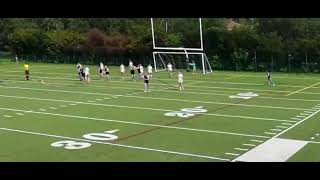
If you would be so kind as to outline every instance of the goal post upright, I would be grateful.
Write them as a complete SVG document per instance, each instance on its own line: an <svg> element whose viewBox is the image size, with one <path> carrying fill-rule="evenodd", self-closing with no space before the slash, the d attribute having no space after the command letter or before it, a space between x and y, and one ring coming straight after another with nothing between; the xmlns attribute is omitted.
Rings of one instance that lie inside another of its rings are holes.
<svg viewBox="0 0 320 180"><path fill-rule="evenodd" d="M151 29L153 46L153 56L155 72L157 72L158 71L156 63L156 55L159 54L185 54L187 58L188 56L188 54L197 54L201 55L201 59L202 67L203 74L206 74L205 63L207 62L208 64L208 60L205 60L206 55L205 55L203 46L203 42L202 23L202 18L199 18L199 23L200 43L200 48L173 47L162 47L156 46L155 36L154 27L154 23L153 18L150 18L151 25ZM210 70L212 73L212 70L210 65L209 63ZM186 52L188 51L195 51L193 52ZM165 50L168 50L168 52L165 52ZM171 52L174 51L176 52Z"/></svg>

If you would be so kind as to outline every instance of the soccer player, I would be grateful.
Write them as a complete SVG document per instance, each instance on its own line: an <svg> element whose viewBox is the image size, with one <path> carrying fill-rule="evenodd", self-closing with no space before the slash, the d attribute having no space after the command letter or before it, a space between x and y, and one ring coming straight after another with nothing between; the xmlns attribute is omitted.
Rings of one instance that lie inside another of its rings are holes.
<svg viewBox="0 0 320 180"><path fill-rule="evenodd" d="M152 71L153 67L149 64L147 68L148 70L148 74L151 78L152 76Z"/></svg>
<svg viewBox="0 0 320 180"><path fill-rule="evenodd" d="M271 76L270 70L269 69L266 73L266 76L268 80L269 86L272 84L274 87L275 85L275 84L272 79Z"/></svg>
<svg viewBox="0 0 320 180"><path fill-rule="evenodd" d="M129 65L130 71L132 80L134 80L135 76L135 67L131 61L130 60Z"/></svg>
<svg viewBox="0 0 320 180"><path fill-rule="evenodd" d="M90 82L90 78L89 73L90 75L89 71L89 67L87 66L84 68L85 80L88 84Z"/></svg>
<svg viewBox="0 0 320 180"><path fill-rule="evenodd" d="M82 66L78 61L77 67L78 75L81 82L82 80L82 75L81 74Z"/></svg>
<svg viewBox="0 0 320 180"><path fill-rule="evenodd" d="M109 76L110 71L107 65L105 65L105 72L107 80L111 79L110 78L110 74Z"/></svg>
<svg viewBox="0 0 320 180"><path fill-rule="evenodd" d="M141 67L140 69L141 64L138 64L137 68L138 74L138 79L141 79Z"/></svg>
<svg viewBox="0 0 320 180"><path fill-rule="evenodd" d="M100 62L99 69L99 74L101 80L103 76L103 72L104 66L102 62Z"/></svg>
<svg viewBox="0 0 320 180"><path fill-rule="evenodd" d="M183 90L184 90L183 81L183 75L181 71L179 71L178 78L178 84L180 91Z"/></svg>
<svg viewBox="0 0 320 180"><path fill-rule="evenodd" d="M148 76L145 72L144 77L144 92L150 92L149 81L149 74Z"/></svg>
<svg viewBox="0 0 320 180"><path fill-rule="evenodd" d="M144 72L143 74L144 70L144 69L142 65L140 63L140 77L142 80L143 77Z"/></svg>
<svg viewBox="0 0 320 180"><path fill-rule="evenodd" d="M124 77L125 68L123 64L121 64L120 67L121 79L125 78Z"/></svg>
<svg viewBox="0 0 320 180"><path fill-rule="evenodd" d="M167 66L168 70L168 72L171 78L172 78L172 66L170 62L169 62Z"/></svg>
<svg viewBox="0 0 320 180"><path fill-rule="evenodd" d="M28 63L26 63L25 62L24 67L25 72L26 80L29 80L29 70L30 68Z"/></svg>
<svg viewBox="0 0 320 180"><path fill-rule="evenodd" d="M193 63L188 64L192 66L193 73L191 74L195 74L196 72L196 65L194 61L191 62Z"/></svg>

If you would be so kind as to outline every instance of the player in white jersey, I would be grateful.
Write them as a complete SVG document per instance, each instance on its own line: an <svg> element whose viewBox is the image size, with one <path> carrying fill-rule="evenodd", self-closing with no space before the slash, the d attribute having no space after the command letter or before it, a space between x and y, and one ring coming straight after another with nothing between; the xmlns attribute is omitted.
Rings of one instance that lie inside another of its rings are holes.
<svg viewBox="0 0 320 180"><path fill-rule="evenodd" d="M122 65L121 63L120 68L121 79L125 78L124 77L125 68L123 64Z"/></svg>
<svg viewBox="0 0 320 180"><path fill-rule="evenodd" d="M144 92L150 92L149 81L149 75L148 75L145 73L143 77L144 79Z"/></svg>
<svg viewBox="0 0 320 180"><path fill-rule="evenodd" d="M130 62L129 64L130 72L132 80L134 80L135 74L135 67L131 61Z"/></svg>
<svg viewBox="0 0 320 180"><path fill-rule="evenodd" d="M104 66L106 67L104 67L107 80L111 79L110 78L110 71L107 65Z"/></svg>
<svg viewBox="0 0 320 180"><path fill-rule="evenodd" d="M148 74L151 78L152 76L152 71L153 67L149 64L147 68L148 70Z"/></svg>
<svg viewBox="0 0 320 180"><path fill-rule="evenodd" d="M87 65L84 69L85 79L85 80L88 84L90 81L90 77L89 68Z"/></svg>
<svg viewBox="0 0 320 180"><path fill-rule="evenodd" d="M172 67L171 63L168 63L167 68L168 68L168 72L171 78L172 78Z"/></svg>
<svg viewBox="0 0 320 180"><path fill-rule="evenodd" d="M100 62L98 70L99 72L100 79L102 79L103 75L104 66L102 62Z"/></svg>
<svg viewBox="0 0 320 180"><path fill-rule="evenodd" d="M82 75L81 74L82 66L78 61L77 67L78 75L81 82L82 80Z"/></svg>
<svg viewBox="0 0 320 180"><path fill-rule="evenodd" d="M183 72L179 71L178 78L178 84L180 91L183 90L184 90L183 81L184 78L182 73Z"/></svg>
<svg viewBox="0 0 320 180"><path fill-rule="evenodd" d="M140 68L139 66L140 70L140 78L143 79L144 73L144 69L143 65L140 64Z"/></svg>

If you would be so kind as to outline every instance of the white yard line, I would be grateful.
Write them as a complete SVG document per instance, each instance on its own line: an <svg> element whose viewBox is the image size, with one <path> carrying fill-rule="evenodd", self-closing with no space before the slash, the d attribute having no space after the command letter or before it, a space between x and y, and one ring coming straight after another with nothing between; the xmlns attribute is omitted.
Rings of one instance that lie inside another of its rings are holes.
<svg viewBox="0 0 320 180"><path fill-rule="evenodd" d="M267 132L263 132L266 134L274 135L278 133Z"/></svg>
<svg viewBox="0 0 320 180"><path fill-rule="evenodd" d="M224 154L236 156L240 155L241 154L231 153L227 153L229 152L226 153Z"/></svg>
<svg viewBox="0 0 320 180"><path fill-rule="evenodd" d="M279 129L270 129L271 131L275 131L280 132L284 130Z"/></svg>
<svg viewBox="0 0 320 180"><path fill-rule="evenodd" d="M9 115L4 115L4 117L9 118L13 117Z"/></svg>
<svg viewBox="0 0 320 180"><path fill-rule="evenodd" d="M289 91L271 90L252 89L245 88L241 88L223 87L213 87L203 86L205 87L197 86L188 86L191 87L202 88L202 89L206 88L213 89L226 89L235 90L252 91L256 91L269 92L292 93L294 92ZM77 79L73 78L54 77L37 76L33 76L37 78L52 79L58 79L67 80L71 80L75 81ZM118 89L131 89L138 86L136 86L136 84L133 84L134 86L123 85L122 83L122 86L109 86L109 88ZM302 92L299 91L294 93L309 94L320 94L320 93ZM164 90L162 90L158 89L154 89L154 91L165 91L172 92L169 90L162 89ZM58 84L67 85L66 83L49 83L52 84ZM203 93L203 94L207 92L212 92L210 91L199 91L199 93ZM182 91L185 93L193 93L193 91ZM20 77L20 75L3 75L6 76L16 76ZM96 85L95 85L89 85L92 87L100 87ZM152 83L155 84L162 85L164 84L158 83ZM99 86L101 87L105 88L105 86ZM173 91L176 92L180 92L178 91ZM187 84L186 87L188 87ZM121 82L123 81L118 81ZM137 90L139 89L134 89ZM74 85L73 83L72 85Z"/></svg>
<svg viewBox="0 0 320 180"><path fill-rule="evenodd" d="M242 77L242 75L237 75L239 76L235 76L223 78L223 79L227 80L225 79L232 79Z"/></svg>
<svg viewBox="0 0 320 180"><path fill-rule="evenodd" d="M20 116L25 115L22 113L15 113Z"/></svg>
<svg viewBox="0 0 320 180"><path fill-rule="evenodd" d="M236 150L244 151L248 151L250 149L238 148L233 148Z"/></svg>
<svg viewBox="0 0 320 180"><path fill-rule="evenodd" d="M320 84L320 82L314 84L301 89L290 93L286 95L288 96L298 93L302 91L310 88L319 84Z"/></svg>
<svg viewBox="0 0 320 180"><path fill-rule="evenodd" d="M48 99L36 98L17 96L12 96L0 95L0 97L10 98L25 99L35 100L46 101L62 102L80 104L93 105L98 106L113 107L124 108L133 109L150 110L155 111L170 112L175 110L163 109L150 108L142 107L126 106L107 104L91 103L83 102L71 101L52 99ZM247 116L228 115L224 114L206 113L197 113L199 114L207 116L229 117L232 118L251 119L269 121L288 122L292 122L294 121L278 119L268 118L253 117ZM64 105L60 105L61 108Z"/></svg>
<svg viewBox="0 0 320 180"><path fill-rule="evenodd" d="M256 142L262 142L264 141L252 139L249 141Z"/></svg>
<svg viewBox="0 0 320 180"><path fill-rule="evenodd" d="M169 126L153 124L142 123L126 121L117 120L109 119L95 118L91 117L87 117L72 115L58 114L54 113L42 112L30 111L26 110L14 109L4 108L0 108L0 110L12 111L17 112L22 112L26 113L39 114L56 116L81 119L86 119L99 121L114 122L127 124L131 124L144 126L157 127L172 129L184 130L200 132L215 133L220 134L224 134L240 136L255 137L259 138L263 138L267 139L271 137L266 136L254 135L237 133L229 132L218 131L210 130L199 129L187 128L175 126Z"/></svg>
<svg viewBox="0 0 320 180"><path fill-rule="evenodd" d="M290 125L290 126L294 124L288 123L282 123L280 124L286 125Z"/></svg>
<svg viewBox="0 0 320 180"><path fill-rule="evenodd" d="M277 128L281 128L285 129L289 127L283 126L276 126Z"/></svg>
<svg viewBox="0 0 320 180"><path fill-rule="evenodd" d="M242 144L245 146L255 147L257 145L251 144Z"/></svg>
<svg viewBox="0 0 320 180"><path fill-rule="evenodd" d="M131 93L131 95L108 94L100 93L96 93L77 91L67 91L63 90L45 89L34 88L14 87L5 87L8 88L18 89L27 90L40 91L53 92L66 93L79 94L98 95L110 95L121 97L135 98L146 99L151 99L168 101L172 101L191 102L197 103L214 104L228 105L237 106L250 107L267 108L274 109L293 110L299 110L299 111L303 110L307 110L309 109L299 108L288 107L268 106L259 105L241 104L232 103L216 102L201 101L195 100L187 100L179 99L165 98L147 97L137 96L133 96L133 94L137 94L144 93L144 92Z"/></svg>
<svg viewBox="0 0 320 180"><path fill-rule="evenodd" d="M215 157L203 155L187 153L180 152L167 150L156 149L129 145L119 144L104 142L97 141L85 139L75 138L64 136L55 135L28 131L14 129L4 128L0 128L0 130L5 131L15 132L19 133L36 135L41 136L56 138L63 139L68 139L83 142L88 142L92 143L108 145L112 146L128 148L132 149L136 149L149 151L160 152L170 154L181 155L186 156L197 157L201 158L218 160L225 161L231 161L228 159Z"/></svg>

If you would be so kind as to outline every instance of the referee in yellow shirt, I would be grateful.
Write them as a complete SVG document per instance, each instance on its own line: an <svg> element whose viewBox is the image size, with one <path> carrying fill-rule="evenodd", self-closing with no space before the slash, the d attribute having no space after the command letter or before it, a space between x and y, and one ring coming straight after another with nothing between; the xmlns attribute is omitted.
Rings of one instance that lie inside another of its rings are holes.
<svg viewBox="0 0 320 180"><path fill-rule="evenodd" d="M27 80L29 80L29 64L25 63L24 66L25 73L26 79Z"/></svg>

